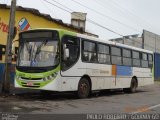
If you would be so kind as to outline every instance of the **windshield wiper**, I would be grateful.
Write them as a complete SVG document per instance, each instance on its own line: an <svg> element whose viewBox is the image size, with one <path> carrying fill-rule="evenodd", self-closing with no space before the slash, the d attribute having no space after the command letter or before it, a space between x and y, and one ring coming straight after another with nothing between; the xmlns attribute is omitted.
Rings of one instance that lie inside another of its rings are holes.
<svg viewBox="0 0 160 120"><path fill-rule="evenodd" d="M37 56L41 51L41 48L47 44L48 42L48 40L43 41L39 46L38 46L33 60L35 61L35 60Z"/></svg>
<svg viewBox="0 0 160 120"><path fill-rule="evenodd" d="M32 47L30 43L29 45L29 42L26 42L26 47L29 54L29 60L31 60Z"/></svg>

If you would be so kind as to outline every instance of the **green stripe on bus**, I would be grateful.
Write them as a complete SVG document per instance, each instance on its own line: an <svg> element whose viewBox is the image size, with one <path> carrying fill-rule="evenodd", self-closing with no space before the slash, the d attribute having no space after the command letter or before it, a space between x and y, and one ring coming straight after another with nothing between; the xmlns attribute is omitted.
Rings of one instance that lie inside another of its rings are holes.
<svg viewBox="0 0 160 120"><path fill-rule="evenodd" d="M37 78L42 78L42 79L51 75L54 73L56 73L60 71L60 65L55 69L47 72L41 73L29 73L21 72L17 70L16 71L16 76L21 77L30 78L34 78L32 79ZM54 80L53 78L53 80L49 80L41 82L36 82L35 80L36 83L40 83L40 87L37 88L40 88L46 85ZM23 87L21 82L23 82L23 80L19 80L18 78L18 81L16 77L16 81L21 87L26 88L24 87Z"/></svg>

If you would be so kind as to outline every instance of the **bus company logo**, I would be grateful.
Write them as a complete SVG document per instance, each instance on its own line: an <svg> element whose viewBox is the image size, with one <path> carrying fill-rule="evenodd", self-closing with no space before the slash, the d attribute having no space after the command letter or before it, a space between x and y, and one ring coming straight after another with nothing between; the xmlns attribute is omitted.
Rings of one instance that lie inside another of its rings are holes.
<svg viewBox="0 0 160 120"><path fill-rule="evenodd" d="M27 19L23 17L24 18L20 18L22 19L18 22L18 30L21 31L25 31L30 29L30 25Z"/></svg>

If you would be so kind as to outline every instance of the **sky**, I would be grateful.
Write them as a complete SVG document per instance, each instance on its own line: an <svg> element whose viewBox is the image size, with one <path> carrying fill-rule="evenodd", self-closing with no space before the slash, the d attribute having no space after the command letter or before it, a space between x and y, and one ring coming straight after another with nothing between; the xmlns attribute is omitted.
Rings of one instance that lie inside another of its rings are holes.
<svg viewBox="0 0 160 120"><path fill-rule="evenodd" d="M99 24L101 27L98 26L89 22L88 20L86 23L86 31L89 32L99 35L100 38L106 40L114 38L117 38L122 37L119 35L123 35L123 36L137 34L141 35L144 29L157 34L160 34L160 15L159 13L160 9L159 4L160 6L160 0L17 0L17 5L25 7L38 9L41 13L49 14L50 16L54 18L63 20L64 23L71 23L71 15L69 12L82 12L87 13L87 19L91 20ZM11 1L12 0L0 0L0 3L6 4L10 5ZM107 30L108 29L117 33L117 34L114 33ZM55 7L58 6L62 8L62 9Z"/></svg>

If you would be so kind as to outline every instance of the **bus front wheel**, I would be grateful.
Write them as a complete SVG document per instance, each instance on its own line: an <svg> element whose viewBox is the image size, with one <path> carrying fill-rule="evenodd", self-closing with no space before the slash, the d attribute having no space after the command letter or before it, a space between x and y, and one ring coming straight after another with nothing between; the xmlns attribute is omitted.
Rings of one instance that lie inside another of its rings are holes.
<svg viewBox="0 0 160 120"><path fill-rule="evenodd" d="M79 82L78 87L78 93L77 93L79 98L84 99L82 98L87 98L89 96L90 92L90 86L89 82L86 78L82 78Z"/></svg>
<svg viewBox="0 0 160 120"><path fill-rule="evenodd" d="M124 92L129 93L135 93L138 85L137 80L134 78L132 78L131 83L129 88L124 88L124 90L123 88Z"/></svg>

